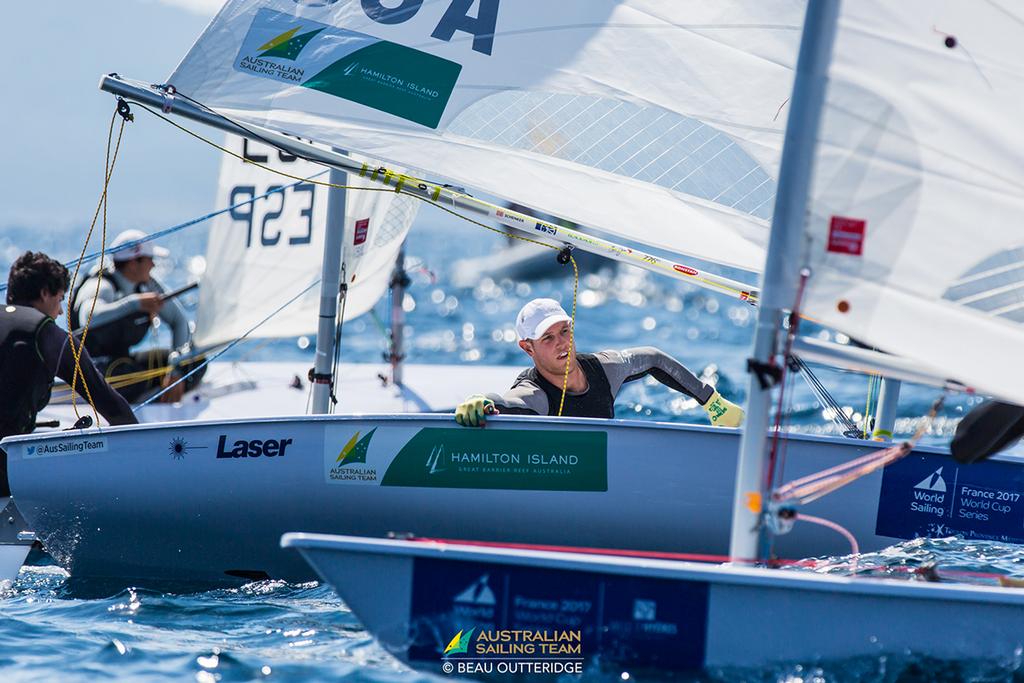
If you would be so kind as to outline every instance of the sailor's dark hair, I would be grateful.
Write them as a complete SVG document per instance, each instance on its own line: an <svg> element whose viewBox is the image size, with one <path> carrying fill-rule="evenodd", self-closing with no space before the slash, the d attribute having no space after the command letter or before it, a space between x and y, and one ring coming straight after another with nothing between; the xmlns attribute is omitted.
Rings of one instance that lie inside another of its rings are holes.
<svg viewBox="0 0 1024 683"><path fill-rule="evenodd" d="M14 262L9 273L6 297L7 304L20 305L30 305L39 298L42 290L54 295L61 290L68 291L70 284L70 278L67 268L61 263L40 252L27 251Z"/></svg>

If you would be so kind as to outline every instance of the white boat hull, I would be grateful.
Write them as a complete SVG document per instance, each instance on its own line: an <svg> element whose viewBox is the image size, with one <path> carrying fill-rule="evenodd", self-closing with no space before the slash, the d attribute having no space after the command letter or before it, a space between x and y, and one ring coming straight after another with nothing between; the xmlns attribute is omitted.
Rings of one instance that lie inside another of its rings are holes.
<svg viewBox="0 0 1024 683"><path fill-rule="evenodd" d="M599 662L612 671L690 671L705 667L760 666L770 663L909 653L946 659L1011 658L1024 641L1024 590L815 575L805 573L630 558L622 558L294 533L283 537L282 546L297 549L333 587L367 629L395 656L417 669L432 673L503 674L499 661L580 662L585 669ZM540 631L580 636L580 653L520 653L514 656L488 648L488 636L502 632ZM474 629L467 653L443 655L454 635Z"/></svg>
<svg viewBox="0 0 1024 683"><path fill-rule="evenodd" d="M739 431L698 426L616 420L499 416L484 430L457 427L450 415L314 416L144 425L7 438L11 486L19 507L50 553L74 576L119 578L138 583L153 579L223 582L235 577L312 578L312 571L294 555L277 549L279 535L293 529L381 537L391 533L443 538L674 552L726 554ZM804 512L842 524L860 540L862 550L878 550L899 538L957 533L1024 542L1024 502L986 501L1008 512L985 511L990 519L968 528L955 510L983 514L948 504L970 485L994 497L1024 496L1024 463L1014 457L961 468L937 449L920 449L906 459L807 506ZM786 478L800 477L867 453L877 444L847 439L795 436L788 439ZM783 558L847 554L849 544L832 530L799 522L793 532L778 539L776 553Z"/></svg>

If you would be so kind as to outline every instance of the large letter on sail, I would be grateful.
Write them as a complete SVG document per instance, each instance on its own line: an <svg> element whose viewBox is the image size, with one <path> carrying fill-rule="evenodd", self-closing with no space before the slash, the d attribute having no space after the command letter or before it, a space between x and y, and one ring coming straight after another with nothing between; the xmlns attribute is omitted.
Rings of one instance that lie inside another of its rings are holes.
<svg viewBox="0 0 1024 683"><path fill-rule="evenodd" d="M411 19L420 9L423 0L403 0L398 7L390 8L385 7L381 4L381 0L361 0L361 4L364 11L369 18L381 24L397 24Z"/></svg>
<svg viewBox="0 0 1024 683"><path fill-rule="evenodd" d="M446 41L450 41L455 31L463 31L473 35L473 50L489 55L492 53L493 41L499 4L499 0L480 0L480 5L476 19L467 15L468 11L473 4L474 0L454 0L451 4L431 36Z"/></svg>

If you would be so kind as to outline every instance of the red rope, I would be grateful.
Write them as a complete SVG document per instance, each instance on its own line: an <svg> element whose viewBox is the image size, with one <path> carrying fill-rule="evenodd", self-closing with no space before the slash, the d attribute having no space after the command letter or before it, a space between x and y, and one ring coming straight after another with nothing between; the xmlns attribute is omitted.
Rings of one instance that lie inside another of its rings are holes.
<svg viewBox="0 0 1024 683"><path fill-rule="evenodd" d="M800 279L793 308L790 314L788 332L782 355L782 372L779 384L779 393L771 446L766 470L764 492L770 492L774 487L777 463L780 469L784 467L786 448L788 442L780 448L782 424L783 419L787 384L786 380L789 373L787 362L795 339L800 318L799 313L810 272L805 268L800 271ZM772 363L776 362L773 356Z"/></svg>

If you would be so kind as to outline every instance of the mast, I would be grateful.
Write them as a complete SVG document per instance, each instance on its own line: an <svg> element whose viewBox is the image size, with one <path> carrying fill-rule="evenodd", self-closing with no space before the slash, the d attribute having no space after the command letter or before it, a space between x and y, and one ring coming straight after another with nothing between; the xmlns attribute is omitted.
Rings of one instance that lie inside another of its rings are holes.
<svg viewBox="0 0 1024 683"><path fill-rule="evenodd" d="M313 375L312 414L325 414L330 412L331 377L334 352L338 297L346 294L340 290L340 270L343 251L346 202L346 191L337 187L330 187L328 193L328 203L322 266L320 304ZM329 178L331 185L342 186L346 185L346 173L336 168L331 168Z"/></svg>
<svg viewBox="0 0 1024 683"><path fill-rule="evenodd" d="M803 262L803 228L805 223L813 162L839 8L839 0L811 0L807 6L787 124L760 303L751 361L762 366L775 365L784 308L792 307L797 292L800 266ZM767 558L766 534L759 524L762 509L768 502L765 487L765 450L773 383L752 370L750 374L746 425L742 436L734 499L729 557L736 561ZM761 496L748 507L748 495L753 491Z"/></svg>

